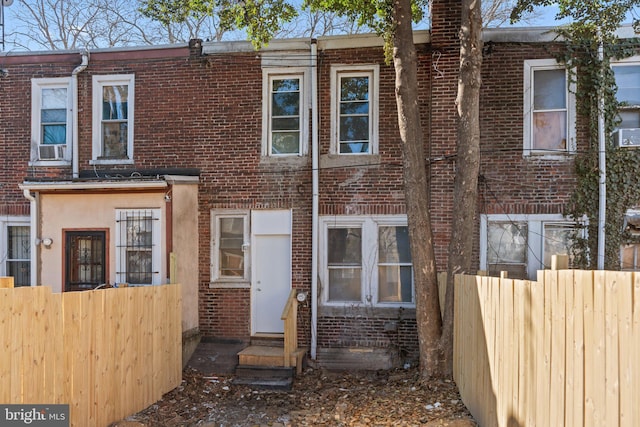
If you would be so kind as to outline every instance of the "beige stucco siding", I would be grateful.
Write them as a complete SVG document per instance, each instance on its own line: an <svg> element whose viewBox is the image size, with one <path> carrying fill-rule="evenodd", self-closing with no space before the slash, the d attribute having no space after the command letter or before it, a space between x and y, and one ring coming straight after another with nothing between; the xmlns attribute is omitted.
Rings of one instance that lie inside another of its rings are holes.
<svg viewBox="0 0 640 427"><path fill-rule="evenodd" d="M64 256L63 231L74 229L108 229L107 235L108 253L108 275L106 281L112 284L116 282L116 262L115 237L117 232L116 225L116 209L160 209L162 222L166 217L166 208L163 193L112 193L84 194L80 193L70 194L41 194L40 199L40 238L51 237L54 243L49 249L42 247L39 284L51 286L54 292L62 291L64 264ZM161 227L161 253L165 254L166 228ZM167 278L166 267L163 262L160 277Z"/></svg>

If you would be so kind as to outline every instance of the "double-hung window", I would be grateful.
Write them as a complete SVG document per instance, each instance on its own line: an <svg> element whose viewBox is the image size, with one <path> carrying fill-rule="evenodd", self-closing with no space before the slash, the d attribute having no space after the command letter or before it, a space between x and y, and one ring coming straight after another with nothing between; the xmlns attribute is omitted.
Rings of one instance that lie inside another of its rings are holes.
<svg viewBox="0 0 640 427"><path fill-rule="evenodd" d="M378 94L379 68L376 64L372 66L338 66L332 67L331 81L332 95L332 152L338 154L378 154Z"/></svg>
<svg viewBox="0 0 640 427"><path fill-rule="evenodd" d="M612 65L612 69L617 87L616 95L616 99L619 104L617 129L614 133L614 144L623 147L640 147L640 58L635 57L622 62L616 63Z"/></svg>
<svg viewBox="0 0 640 427"><path fill-rule="evenodd" d="M559 64L554 60L527 60L524 66L524 155L555 155L575 152L575 101L574 92L566 68Z"/></svg>
<svg viewBox="0 0 640 427"><path fill-rule="evenodd" d="M116 282L121 283L127 283L133 285L142 285L161 284L161 241L160 210L156 209L116 210L116 224L117 228L116 237Z"/></svg>
<svg viewBox="0 0 640 427"><path fill-rule="evenodd" d="M269 69L264 69L264 92L263 96L265 100L263 119L263 138L265 142L263 152L266 156L289 156L306 154L306 143L307 127L304 71L289 70Z"/></svg>
<svg viewBox="0 0 640 427"><path fill-rule="evenodd" d="M69 78L51 78L47 79L32 79L32 151L31 160L43 164L53 164L53 162L68 162L70 156L72 121L71 109L72 101Z"/></svg>
<svg viewBox="0 0 640 427"><path fill-rule="evenodd" d="M381 216L376 217L328 217L322 219L323 239L321 260L323 281L323 302L328 305L363 304L378 306L414 306L414 294L413 271L409 245L407 218Z"/></svg>
<svg viewBox="0 0 640 427"><path fill-rule="evenodd" d="M575 238L583 236L583 230L574 222L566 220L562 215L510 215L497 214L493 215L482 215L480 227L480 250L481 254L480 267L491 275L496 275L503 271L507 272L509 277L524 279L535 279L537 270L550 268L553 255L568 255L572 259L572 243Z"/></svg>
<svg viewBox="0 0 640 427"><path fill-rule="evenodd" d="M212 211L211 219L212 239L212 266L211 277L213 282L246 282L249 278L249 211L233 211L225 210L223 211Z"/></svg>
<svg viewBox="0 0 640 427"><path fill-rule="evenodd" d="M133 159L133 140L134 130L133 126L134 108L134 75L98 75L93 77L93 163L105 163L109 164L120 163L131 163Z"/></svg>

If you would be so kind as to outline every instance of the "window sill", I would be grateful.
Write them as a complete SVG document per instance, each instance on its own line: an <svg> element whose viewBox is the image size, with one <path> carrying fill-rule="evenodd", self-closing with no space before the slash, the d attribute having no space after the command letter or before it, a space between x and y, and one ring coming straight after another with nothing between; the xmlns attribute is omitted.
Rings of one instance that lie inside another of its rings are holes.
<svg viewBox="0 0 640 427"><path fill-rule="evenodd" d="M353 154L349 155L333 154L320 155L320 167L342 167L365 166L380 165L380 155L376 154Z"/></svg>
<svg viewBox="0 0 640 427"><path fill-rule="evenodd" d="M309 161L309 156L291 155L286 156L261 156L260 164L265 166L284 167L302 167L307 165Z"/></svg>
<svg viewBox="0 0 640 427"><path fill-rule="evenodd" d="M320 305L318 312L319 316L326 317L360 317L373 316L383 318L416 319L416 311L414 305L381 306L359 305L354 305L345 304L340 306L334 305Z"/></svg>
<svg viewBox="0 0 640 427"><path fill-rule="evenodd" d="M575 151L552 152L546 151L541 151L525 150L523 153L523 157L528 160L539 160L562 161L573 160L576 153Z"/></svg>
<svg viewBox="0 0 640 427"><path fill-rule="evenodd" d="M221 280L219 281L210 282L209 287L211 289L251 289L251 284L247 281L240 281L236 282L224 281Z"/></svg>
<svg viewBox="0 0 640 427"><path fill-rule="evenodd" d="M36 161L31 161L27 164L30 166L39 167L67 167L71 165L71 161L69 160L38 160Z"/></svg>
<svg viewBox="0 0 640 427"><path fill-rule="evenodd" d="M134 161L131 159L93 159L89 161L90 166L91 165L109 165L130 164L134 164Z"/></svg>

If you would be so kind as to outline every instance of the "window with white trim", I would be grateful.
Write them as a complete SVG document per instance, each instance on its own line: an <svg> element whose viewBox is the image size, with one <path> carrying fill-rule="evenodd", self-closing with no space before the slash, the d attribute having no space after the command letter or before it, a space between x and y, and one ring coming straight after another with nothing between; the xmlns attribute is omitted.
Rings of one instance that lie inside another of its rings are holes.
<svg viewBox="0 0 640 427"><path fill-rule="evenodd" d="M618 116L619 122L616 126L616 130L613 134L614 140L614 144L621 147L640 147L640 57L636 56L611 64L617 88L616 95L616 99L619 104L618 111Z"/></svg>
<svg viewBox="0 0 640 427"><path fill-rule="evenodd" d="M14 277L14 287L31 286L31 243L30 222L28 217L4 217L0 222L0 254L1 258L0 267L0 275Z"/></svg>
<svg viewBox="0 0 640 427"><path fill-rule="evenodd" d="M322 297L323 303L327 305L364 304L376 306L404 306L411 307L415 304L414 291L413 271L409 245L408 229L405 217L387 216L363 217L340 216L322 218L321 255Z"/></svg>
<svg viewBox="0 0 640 427"><path fill-rule="evenodd" d="M132 285L154 285L161 284L163 280L161 276L161 226L160 209L129 209L125 210L116 210L116 282Z"/></svg>
<svg viewBox="0 0 640 427"><path fill-rule="evenodd" d="M72 132L72 100L69 77L59 78L32 79L32 107L31 118L32 128L31 132L32 148L31 162L40 162L44 165L61 164L68 163L70 159Z"/></svg>
<svg viewBox="0 0 640 427"><path fill-rule="evenodd" d="M575 152L575 91L571 85L567 69L553 60L525 60L524 70L524 155L555 155Z"/></svg>
<svg viewBox="0 0 640 427"><path fill-rule="evenodd" d="M107 164L132 163L133 159L134 111L134 75L94 75L93 83L93 164Z"/></svg>
<svg viewBox="0 0 640 427"><path fill-rule="evenodd" d="M305 71L296 69L282 69L264 68L263 73L263 97L264 101L263 114L263 139L265 143L263 149L263 154L269 156L283 156L302 155L306 154L306 145L308 129L308 125L305 89Z"/></svg>
<svg viewBox="0 0 640 427"><path fill-rule="evenodd" d="M573 240L577 237L584 237L584 228L560 215L511 215L495 214L495 215L481 215L480 232L480 269L485 270L491 275L496 275L505 270L510 278L535 279L538 270L551 268L552 255L568 255L572 266L572 257L571 247Z"/></svg>
<svg viewBox="0 0 640 427"><path fill-rule="evenodd" d="M378 153L378 100L379 68L378 64L369 66L334 66L331 70L332 108L332 153L350 155Z"/></svg>
<svg viewBox="0 0 640 427"><path fill-rule="evenodd" d="M221 211L212 211L211 218L212 241L211 246L211 282L246 282L249 278L249 244L250 240L249 229L250 223L248 211L219 210Z"/></svg>

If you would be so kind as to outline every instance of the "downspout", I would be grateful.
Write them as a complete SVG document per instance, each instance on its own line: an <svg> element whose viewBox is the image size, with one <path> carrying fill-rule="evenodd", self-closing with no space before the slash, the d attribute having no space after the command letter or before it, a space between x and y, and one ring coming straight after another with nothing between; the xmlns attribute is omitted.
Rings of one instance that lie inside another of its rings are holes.
<svg viewBox="0 0 640 427"><path fill-rule="evenodd" d="M606 212L606 156L605 133L604 104L604 93L603 95L602 84L598 98L598 134L599 156L599 200L598 223L598 227L597 270L604 270L605 260L605 234ZM602 36L599 34L598 58L600 62L601 72L601 79L603 75L602 70L604 66L604 57Z"/></svg>
<svg viewBox="0 0 640 427"><path fill-rule="evenodd" d="M72 102L73 113L72 118L72 148L71 152L72 160L72 178L76 180L79 176L79 161L78 157L79 149L79 137L78 114L79 105L78 104L78 80L77 75L88 67L89 60L89 54L86 50L82 55L82 62L72 72L71 80L73 101Z"/></svg>
<svg viewBox="0 0 640 427"><path fill-rule="evenodd" d="M30 203L30 226L31 234L30 238L31 242L29 246L33 249L30 252L30 270L31 286L37 286L38 276L38 265L37 261L39 258L39 247L38 209L37 198L32 195L29 189L23 187L23 195Z"/></svg>
<svg viewBox="0 0 640 427"><path fill-rule="evenodd" d="M311 39L310 63L311 71L311 92L312 146L312 253L311 286L311 345L310 354L312 359L315 360L317 356L317 326L318 310L317 306L318 302L318 249L319 199L319 173L318 108L318 97L317 80L318 76L317 67L317 39Z"/></svg>

